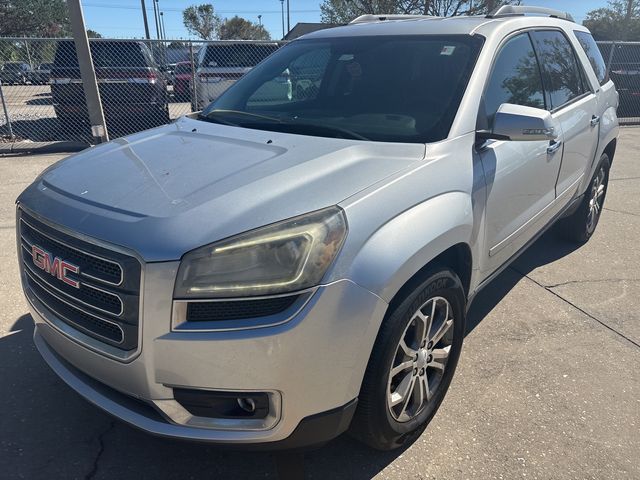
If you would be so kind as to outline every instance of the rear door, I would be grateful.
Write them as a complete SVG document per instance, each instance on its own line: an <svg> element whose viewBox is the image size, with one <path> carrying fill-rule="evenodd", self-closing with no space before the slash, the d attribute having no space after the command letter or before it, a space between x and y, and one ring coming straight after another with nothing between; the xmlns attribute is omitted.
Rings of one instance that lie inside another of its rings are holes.
<svg viewBox="0 0 640 480"><path fill-rule="evenodd" d="M485 277L503 264L537 232L539 222L544 222L550 214L550 207L555 200L555 187L561 163L562 149L553 148L555 142L543 141L512 141L490 140L479 148L477 153L482 164L487 184L487 194L485 216L485 242L488 252L481 270ZM540 67L528 32L524 32L507 39L498 50L484 93L478 119L480 128L492 128L493 118L501 104L507 103L545 109L546 104Z"/></svg>
<svg viewBox="0 0 640 480"><path fill-rule="evenodd" d="M546 102L550 106L552 115L561 127L563 136L562 161L556 185L556 193L561 204L570 201L585 173L594 158L598 141L598 121L596 95L588 81L585 73L578 61L573 47L566 35L561 30L537 30L532 33L534 44L543 72L543 81L546 93Z"/></svg>

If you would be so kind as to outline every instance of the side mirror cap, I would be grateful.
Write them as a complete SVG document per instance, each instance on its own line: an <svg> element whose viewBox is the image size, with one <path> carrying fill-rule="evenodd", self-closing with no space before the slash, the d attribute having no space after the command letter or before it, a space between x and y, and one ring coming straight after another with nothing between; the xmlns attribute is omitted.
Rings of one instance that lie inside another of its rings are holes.
<svg viewBox="0 0 640 480"><path fill-rule="evenodd" d="M492 131L487 131L479 132L480 137L487 139L491 139L515 141L548 141L557 139L559 132L555 122L550 113L546 110L531 107L505 103L500 106L494 117Z"/></svg>

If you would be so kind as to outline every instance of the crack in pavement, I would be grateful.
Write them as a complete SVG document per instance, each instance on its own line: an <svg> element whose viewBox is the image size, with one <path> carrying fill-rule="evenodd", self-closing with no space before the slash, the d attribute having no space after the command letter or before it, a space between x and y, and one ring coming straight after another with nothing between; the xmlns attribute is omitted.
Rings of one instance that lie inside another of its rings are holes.
<svg viewBox="0 0 640 480"><path fill-rule="evenodd" d="M636 176L634 177L629 177L611 178L610 177L609 182L623 180L635 180L640 179L640 176Z"/></svg>
<svg viewBox="0 0 640 480"><path fill-rule="evenodd" d="M623 281L632 282L640 282L640 278L603 278L605 279L577 280L573 280L551 285L543 285L545 288L550 289L567 285L572 284L590 283L611 282L619 282Z"/></svg>
<svg viewBox="0 0 640 480"><path fill-rule="evenodd" d="M85 480L89 480L95 477L97 473L100 459L103 454L105 449L104 438L115 426L117 421L111 420L109 424L109 427L99 434L97 438L98 442L98 451L94 460L91 471L85 476Z"/></svg>
<svg viewBox="0 0 640 480"><path fill-rule="evenodd" d="M545 285L539 282L512 266L508 267L524 278L526 278L535 284L547 291L583 314L601 325L636 347L640 348L640 344L617 330L606 323L565 298Z"/></svg>
<svg viewBox="0 0 640 480"><path fill-rule="evenodd" d="M640 214L635 213L622 210L617 210L606 207L603 207L603 210L605 210L621 214L632 215L630 216L640 217Z"/></svg>

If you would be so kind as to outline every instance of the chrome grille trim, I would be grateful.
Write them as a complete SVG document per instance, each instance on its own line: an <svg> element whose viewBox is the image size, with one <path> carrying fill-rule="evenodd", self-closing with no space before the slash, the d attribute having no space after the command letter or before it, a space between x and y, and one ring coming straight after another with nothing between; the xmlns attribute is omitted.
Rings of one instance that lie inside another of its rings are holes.
<svg viewBox="0 0 640 480"><path fill-rule="evenodd" d="M116 287L122 285L124 278L124 270L122 265L118 262L99 256L77 247L70 245L62 240L55 238L35 227L23 218L21 216L20 221L38 233L48 238L52 241L60 244L68 248L76 251L80 253L117 266L120 271L120 279L118 283L111 282L107 280L86 274L81 272L82 275L92 279L109 285L116 286ZM28 244L29 242L24 237L22 233L22 228L20 229L21 238Z"/></svg>
<svg viewBox="0 0 640 480"><path fill-rule="evenodd" d="M124 331L117 323L99 316L94 313L85 310L69 302L52 292L42 285L41 280L35 275L29 271L25 270L25 272L29 277L33 281L37 284L50 295L56 298L61 302L64 303L72 308L82 312L87 315L89 315L103 322L108 323L118 328L121 335L121 340L117 342L104 336L92 331L91 334L100 337L109 342L120 344L124 343ZM69 324L76 328L77 323L62 314L52 307L34 291L30 289L31 294L41 302L47 309L51 310L54 314L63 319Z"/></svg>
<svg viewBox="0 0 640 480"><path fill-rule="evenodd" d="M38 280L46 285L46 287L41 287L48 291L52 289L70 299L83 305L107 314L121 317L124 311L124 305L121 298L116 294L90 285L85 283L81 283L82 287L88 287L107 294L117 299L120 305L120 311L116 313L106 310L84 301L61 290L56 287L49 282L38 275L30 264L23 260L24 265L30 274L38 278ZM31 255L31 252L22 244L22 249ZM69 304L73 306L75 305Z"/></svg>
<svg viewBox="0 0 640 480"><path fill-rule="evenodd" d="M129 363L140 355L142 344L145 262L135 251L97 239L54 223L18 203L16 207L17 221L16 237L20 261L21 279L30 308L39 319L62 335L82 346L114 360ZM76 298L71 288L61 291L48 284L48 278L33 265L31 273L28 266L32 263L31 250L26 256L23 238L30 239L53 255L77 261L82 273L83 266L92 273L104 274L111 277L113 283L97 277L95 282L89 279L92 275L75 275L76 279L86 278L82 284L100 292L100 297L93 297L93 290L85 289L83 298L87 303ZM110 313L93 305L94 298L106 308L111 308ZM118 303L112 301L102 293L117 295ZM119 304L124 311L120 317L113 314ZM65 293L72 295L67 300ZM116 286L116 274L119 281Z"/></svg>

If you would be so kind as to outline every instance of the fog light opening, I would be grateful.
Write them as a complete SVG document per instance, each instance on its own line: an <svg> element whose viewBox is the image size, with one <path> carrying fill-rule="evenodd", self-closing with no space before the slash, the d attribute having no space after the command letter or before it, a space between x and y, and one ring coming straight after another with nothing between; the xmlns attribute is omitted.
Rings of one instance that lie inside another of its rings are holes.
<svg viewBox="0 0 640 480"><path fill-rule="evenodd" d="M240 397L236 400L240 408L248 413L253 414L256 410L256 406L255 401L251 398L244 397Z"/></svg>

